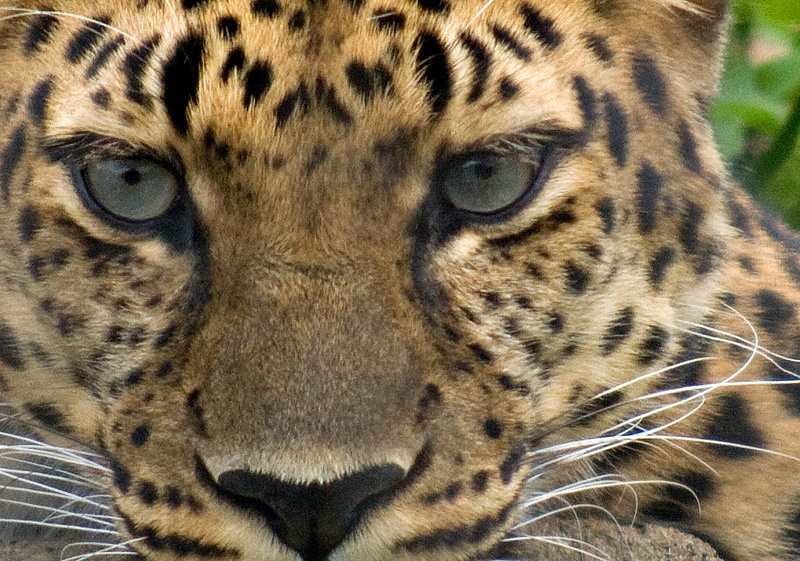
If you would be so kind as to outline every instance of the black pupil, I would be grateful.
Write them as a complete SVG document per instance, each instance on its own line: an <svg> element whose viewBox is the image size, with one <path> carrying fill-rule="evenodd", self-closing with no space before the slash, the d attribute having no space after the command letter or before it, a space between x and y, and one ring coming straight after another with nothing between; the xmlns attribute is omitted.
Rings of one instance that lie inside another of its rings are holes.
<svg viewBox="0 0 800 561"><path fill-rule="evenodd" d="M127 169L122 175L123 180L129 185L135 185L139 183L142 179L141 174L138 170L132 169Z"/></svg>
<svg viewBox="0 0 800 561"><path fill-rule="evenodd" d="M472 166L474 175L481 180L485 180L490 178L495 172L495 166L493 162L487 160L483 160L474 162Z"/></svg>

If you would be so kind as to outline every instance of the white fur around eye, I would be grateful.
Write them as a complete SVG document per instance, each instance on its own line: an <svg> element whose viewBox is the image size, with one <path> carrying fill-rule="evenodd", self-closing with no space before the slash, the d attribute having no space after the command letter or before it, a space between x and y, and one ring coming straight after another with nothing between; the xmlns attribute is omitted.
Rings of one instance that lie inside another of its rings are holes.
<svg viewBox="0 0 800 561"><path fill-rule="evenodd" d="M141 158L101 159L84 167L83 175L87 190L95 203L105 211L119 219L134 221L147 221L158 217L169 209L178 194L178 182L173 173L162 165L150 160Z"/></svg>

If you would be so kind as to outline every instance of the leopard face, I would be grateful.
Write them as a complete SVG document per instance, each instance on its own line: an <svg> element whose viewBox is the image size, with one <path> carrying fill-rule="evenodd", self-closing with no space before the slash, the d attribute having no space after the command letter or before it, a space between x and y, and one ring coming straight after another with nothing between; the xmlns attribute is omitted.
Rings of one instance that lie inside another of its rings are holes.
<svg viewBox="0 0 800 561"><path fill-rule="evenodd" d="M649 482L635 495L601 484L584 498L631 518L639 502L642 514L705 535L729 560L788 559L797 548L795 460L798 400L783 359L796 351L797 241L727 181L705 114L716 87L726 16L723 1L665 2L604 1L141 0L129 3L65 0L7 4L0 25L0 214L0 388L4 399L34 423L98 449L108 461L114 515L129 546L146 560L462 560L527 553L502 545L535 510L546 511L589 477Z"/></svg>

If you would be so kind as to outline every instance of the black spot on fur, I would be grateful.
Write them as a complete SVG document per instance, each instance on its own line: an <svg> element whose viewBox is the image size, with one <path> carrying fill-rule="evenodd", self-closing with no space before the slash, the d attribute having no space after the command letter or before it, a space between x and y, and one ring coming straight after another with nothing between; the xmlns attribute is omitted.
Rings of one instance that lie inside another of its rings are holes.
<svg viewBox="0 0 800 561"><path fill-rule="evenodd" d="M492 35L501 45L519 59L525 62L530 61L531 55L531 51L518 42L511 33L510 31L496 24L491 27Z"/></svg>
<svg viewBox="0 0 800 561"><path fill-rule="evenodd" d="M606 329L601 339L601 350L603 355L608 355L615 351L629 335L633 327L634 312L632 307L628 307L620 311L620 312Z"/></svg>
<svg viewBox="0 0 800 561"><path fill-rule="evenodd" d="M491 363L493 359L492 354L479 344L471 344L468 346L478 360L484 363Z"/></svg>
<svg viewBox="0 0 800 561"><path fill-rule="evenodd" d="M305 170L306 174L311 174L321 165L326 161L329 154L329 151L327 147L321 144L314 145L314 147L306 165Z"/></svg>
<svg viewBox="0 0 800 561"><path fill-rule="evenodd" d="M583 403L573 411L573 417L577 422L578 425L586 426L596 421L597 415L615 406L621 402L624 397L623 391L616 391L606 392Z"/></svg>
<svg viewBox="0 0 800 561"><path fill-rule="evenodd" d="M465 31L460 34L459 39L466 49L470 57L472 64L472 84L466 99L468 103L474 103L483 95L490 72L491 64L491 56L485 45L468 32Z"/></svg>
<svg viewBox="0 0 800 561"><path fill-rule="evenodd" d="M699 228L704 218L705 213L700 206L692 202L688 202L682 218L679 234L680 241L685 251L690 255L695 255L699 252L700 243Z"/></svg>
<svg viewBox="0 0 800 561"><path fill-rule="evenodd" d="M486 470L482 470L474 474L471 479L471 487L473 491L477 493L481 493L485 492L488 487L488 482L490 473Z"/></svg>
<svg viewBox="0 0 800 561"><path fill-rule="evenodd" d="M650 326L645 339L641 345L639 351L638 362L643 365L649 365L662 357L670 337L670 333L660 326Z"/></svg>
<svg viewBox="0 0 800 561"><path fill-rule="evenodd" d="M271 87L273 78L273 70L271 64L266 61L255 61L245 74L244 79L245 91L244 93L243 104L246 110L256 105Z"/></svg>
<svg viewBox="0 0 800 561"><path fill-rule="evenodd" d="M241 47L236 47L230 51L223 65L220 75L223 83L227 83L230 76L233 71L240 73L244 67L246 62L246 57L244 52Z"/></svg>
<svg viewBox="0 0 800 561"><path fill-rule="evenodd" d="M165 487L164 500L167 506L171 509L176 509L180 507L183 503L183 499L182 495L180 491L177 487L170 485Z"/></svg>
<svg viewBox="0 0 800 561"><path fill-rule="evenodd" d="M123 60L121 68L126 80L125 94L128 99L147 109L151 109L153 104L151 97L146 91L144 87L143 77L149 66L156 49L161 40L161 36L157 34L128 53ZM165 102L168 91L166 81L170 79L167 72L163 79L165 86ZM170 70L165 67L165 71ZM175 57L170 60L174 61Z"/></svg>
<svg viewBox="0 0 800 561"><path fill-rule="evenodd" d="M698 174L702 171L699 158L697 152L697 143L685 120L681 120L678 128L679 148L679 152L686 168L692 172Z"/></svg>
<svg viewBox="0 0 800 561"><path fill-rule="evenodd" d="M35 235L41 227L41 222L39 214L34 208L27 204L21 211L18 220L18 230L22 243L30 243Z"/></svg>
<svg viewBox="0 0 800 561"><path fill-rule="evenodd" d="M278 16L282 12L282 8L277 0L254 0L251 5L251 9L256 15L271 18Z"/></svg>
<svg viewBox="0 0 800 561"><path fill-rule="evenodd" d="M641 509L642 515L652 519L667 523L678 523L687 521L689 517L683 505L670 501L662 500L645 504Z"/></svg>
<svg viewBox="0 0 800 561"><path fill-rule="evenodd" d="M44 269L46 265L46 261L43 257L39 256L34 256L29 259L27 264L27 268L29 273L31 277L35 282L39 282L43 280L44 276Z"/></svg>
<svg viewBox="0 0 800 561"><path fill-rule="evenodd" d="M360 10L363 5L365 0L345 0L345 1L354 12L356 12ZM325 0L321 0L323 4ZM314 1L318 1L320 0L316 0Z"/></svg>
<svg viewBox="0 0 800 561"><path fill-rule="evenodd" d="M49 42L59 23L58 19L53 15L49 13L43 13L35 15L29 17L28 31L23 48L26 54L31 54L40 50L42 46ZM43 8L42 11L47 12L52 10L52 8Z"/></svg>
<svg viewBox="0 0 800 561"><path fill-rule="evenodd" d="M154 505L158 498L158 493L156 487L152 482L146 481L139 482L139 484L136 492L142 503L148 506Z"/></svg>
<svg viewBox="0 0 800 561"><path fill-rule="evenodd" d="M422 10L438 14L446 14L450 9L450 3L446 0L415 0Z"/></svg>
<svg viewBox="0 0 800 561"><path fill-rule="evenodd" d="M444 496L447 501L452 502L456 500L463 490L463 487L461 483L456 482L449 485L445 488L443 492Z"/></svg>
<svg viewBox="0 0 800 561"><path fill-rule="evenodd" d="M531 391L527 385L521 382L516 381L508 375L501 375L497 377L498 384L503 388L503 390L516 392L518 394L524 396L530 395Z"/></svg>
<svg viewBox="0 0 800 561"><path fill-rule="evenodd" d="M154 343L154 348L159 349L164 347L170 343L174 337L177 331L177 327L174 325L170 325L162 331L156 339Z"/></svg>
<svg viewBox="0 0 800 561"><path fill-rule="evenodd" d="M390 32L391 33L400 31L404 28L406 20L406 16L402 13L393 8L382 8L374 11L371 19L376 26L382 31Z"/></svg>
<svg viewBox="0 0 800 561"><path fill-rule="evenodd" d="M287 23L290 30L295 31L301 30L305 27L306 21L306 14L304 10L298 9L289 19Z"/></svg>
<svg viewBox="0 0 800 561"><path fill-rule="evenodd" d="M609 46L606 38L597 34L590 33L586 33L581 36L587 47L598 60L605 63L611 62L614 56Z"/></svg>
<svg viewBox="0 0 800 561"><path fill-rule="evenodd" d="M715 481L705 474L697 471L689 471L680 474L672 480L685 487L670 485L665 486L665 494L675 501L690 507L697 509L698 505L698 501L703 501L711 496L716 487Z"/></svg>
<svg viewBox="0 0 800 561"><path fill-rule="evenodd" d="M547 325L554 334L562 333L564 326L564 321L563 316L555 312L549 312L546 314L547 321Z"/></svg>
<svg viewBox="0 0 800 561"><path fill-rule="evenodd" d="M648 281L654 289L658 289L665 278L667 270L674 261L675 257L675 250L670 247L663 247L653 256L650 262L648 272Z"/></svg>
<svg viewBox="0 0 800 561"><path fill-rule="evenodd" d="M273 111L276 117L278 128L283 127L294 112L295 108L299 105L303 111L307 111L310 107L310 98L306 86L302 83L298 88L287 93L285 97L280 101Z"/></svg>
<svg viewBox="0 0 800 561"><path fill-rule="evenodd" d="M568 291L574 294L582 294L587 288L589 281L589 273L583 268L570 260L565 266L566 284Z"/></svg>
<svg viewBox="0 0 800 561"><path fill-rule="evenodd" d="M18 370L24 369L24 364L21 346L11 327L4 323L0 323L0 361L6 366Z"/></svg>
<svg viewBox="0 0 800 561"><path fill-rule="evenodd" d="M507 486L511 481L513 477L519 470L522 466L522 461L525 455L525 448L521 445L513 449L501 464L499 469L502 483Z"/></svg>
<svg viewBox="0 0 800 561"><path fill-rule="evenodd" d="M750 238L753 235L748 214L740 204L731 197L727 197L726 204L731 225L739 230L743 236Z"/></svg>
<svg viewBox="0 0 800 561"><path fill-rule="evenodd" d="M508 77L503 77L500 81L498 88L501 100L506 102L514 99L519 92L519 86L514 83L512 79Z"/></svg>
<svg viewBox="0 0 800 561"><path fill-rule="evenodd" d="M189 10L203 7L208 4L211 0L182 0L182 4L183 8Z"/></svg>
<svg viewBox="0 0 800 561"><path fill-rule="evenodd" d="M750 409L746 401L738 395L724 395L719 397L720 408L711 424L707 429L704 438L719 442L721 444L711 444L710 447L714 453L723 458L740 459L751 457L759 453L753 450L734 446L729 446L721 443L728 443L759 448L763 448L765 444L764 437L753 422Z"/></svg>
<svg viewBox="0 0 800 561"><path fill-rule="evenodd" d="M646 160L637 174L639 198L638 202L639 208L638 223L639 221L639 233L643 235L649 234L655 228L657 213L657 205L659 198L663 180L661 175L649 164Z"/></svg>
<svg viewBox="0 0 800 561"><path fill-rule="evenodd" d="M741 268L750 275L754 275L758 273L752 258L746 255L740 255L736 258Z"/></svg>
<svg viewBox="0 0 800 561"><path fill-rule="evenodd" d="M0 156L0 189L3 199L8 203L10 196L10 187L13 176L25 150L26 142L26 132L24 124L16 128L12 133Z"/></svg>
<svg viewBox="0 0 800 561"><path fill-rule="evenodd" d="M634 56L633 61L632 70L635 83L645 101L654 113L661 115L665 114L667 107L667 84L661 72L658 68L654 60L648 56L640 53Z"/></svg>
<svg viewBox="0 0 800 561"><path fill-rule="evenodd" d="M338 122L343 125L350 125L353 121L353 117L343 103L339 100L334 85L326 86L324 81L321 77L317 79L315 91L316 98L321 104L322 108Z"/></svg>
<svg viewBox="0 0 800 561"><path fill-rule="evenodd" d="M613 231L616 220L616 207L613 200L609 197L605 197L598 202L595 208L603 223L603 233L607 235Z"/></svg>
<svg viewBox="0 0 800 561"><path fill-rule="evenodd" d="M43 402L29 403L24 404L25 410L38 422L44 426L53 430L61 432L68 432L69 430L66 425L64 415L53 403Z"/></svg>
<svg viewBox="0 0 800 561"><path fill-rule="evenodd" d="M87 68L85 74L85 78L88 80L94 78L107 64L118 50L124 46L125 42L124 36L118 35L103 46L96 54Z"/></svg>
<svg viewBox="0 0 800 561"><path fill-rule="evenodd" d="M493 439L497 439L501 437L503 433L504 428L502 422L494 418L490 418L485 421L483 427L484 432L489 438Z"/></svg>
<svg viewBox="0 0 800 561"><path fill-rule="evenodd" d="M784 299L782 295L775 291L767 289L758 290L754 295L754 302L758 309L756 316L759 321L759 325L768 332L772 334L777 334L782 333L785 328L787 323L796 321L796 311L797 305Z"/></svg>
<svg viewBox="0 0 800 561"><path fill-rule="evenodd" d="M141 383L144 378L145 374L144 370L140 368L137 368L130 371L127 375L124 380L124 386L128 387L132 387L137 385Z"/></svg>
<svg viewBox="0 0 800 561"><path fill-rule="evenodd" d="M589 131L597 118L597 98L595 92L588 84L586 80L583 76L575 76L573 79L573 88L575 89L578 101L583 116L584 126L583 124L584 131Z"/></svg>
<svg viewBox="0 0 800 561"><path fill-rule="evenodd" d="M628 147L628 118L615 96L611 94L605 94L602 99L605 110L604 115L608 133L608 137L609 151L618 166L622 167L627 163Z"/></svg>
<svg viewBox="0 0 800 561"><path fill-rule="evenodd" d="M67 46L65 57L70 64L76 64L82 61L85 56L101 41L107 31L111 19L106 16L97 16L85 24L81 30L74 34Z"/></svg>
<svg viewBox="0 0 800 561"><path fill-rule="evenodd" d="M27 108L29 116L35 125L40 126L45 122L47 106L50 97L55 87L55 77L51 75L38 83L34 88L28 99L28 103Z"/></svg>
<svg viewBox="0 0 800 561"><path fill-rule="evenodd" d="M112 458L110 465L112 472L112 480L114 485L123 495L129 491L131 482L131 473L120 463L116 460Z"/></svg>
<svg viewBox="0 0 800 561"><path fill-rule="evenodd" d="M196 103L197 99L201 70L204 45L204 39L198 35L191 34L179 42L173 54L165 64L162 73L163 92L162 96L168 115L173 126L180 135L185 135L189 129L188 116L190 105Z"/></svg>
<svg viewBox="0 0 800 561"><path fill-rule="evenodd" d="M141 446L145 444L148 440L150 435L150 428L146 425L138 425L131 433L130 439L132 444L136 446Z"/></svg>
<svg viewBox="0 0 800 561"><path fill-rule="evenodd" d="M452 76L444 48L438 37L431 33L421 33L414 42L417 50L416 67L417 74L427 90L426 98L434 115L440 114L446 107L452 96Z"/></svg>
<svg viewBox="0 0 800 561"><path fill-rule="evenodd" d="M93 103L102 109L106 109L109 107L111 99L110 92L106 89L101 87L92 93L90 97Z"/></svg>
<svg viewBox="0 0 800 561"><path fill-rule="evenodd" d="M520 12L524 19L523 26L530 33L549 50L553 50L561 44L562 40L562 35L555 27L555 23L553 19L543 16L539 9L527 3L523 3L520 8Z"/></svg>
<svg viewBox="0 0 800 561"><path fill-rule="evenodd" d="M428 534L419 535L396 543L395 547L406 550L414 554L419 554L429 551L437 551L459 547L465 544L476 544L487 538L491 532L505 524L511 511L511 504L493 517L488 516L480 519L474 524L459 526L436 530Z"/></svg>
<svg viewBox="0 0 800 561"><path fill-rule="evenodd" d="M386 66L381 63L376 64L373 68L369 68L361 62L353 61L346 67L345 72L350 86L362 99L366 103L372 100L375 95L386 95L391 91L392 81L392 77L390 72Z"/></svg>
<svg viewBox="0 0 800 561"><path fill-rule="evenodd" d="M217 25L217 31L224 39L230 40L234 38L238 35L240 27L239 20L233 16L224 16L219 19Z"/></svg>

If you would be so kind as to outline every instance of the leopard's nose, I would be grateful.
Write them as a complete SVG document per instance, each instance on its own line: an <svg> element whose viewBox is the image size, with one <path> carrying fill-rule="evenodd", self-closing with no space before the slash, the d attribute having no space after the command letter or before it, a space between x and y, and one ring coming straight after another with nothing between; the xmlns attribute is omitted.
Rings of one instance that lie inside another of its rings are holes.
<svg viewBox="0 0 800 561"><path fill-rule="evenodd" d="M217 479L218 486L229 494L228 498L242 507L256 511L264 517L279 539L302 556L303 561L324 561L328 556L346 537L366 511L378 505L404 478L405 471L397 464L386 464L366 469L326 483L298 484L283 481L273 476L242 470L232 470L221 473Z"/></svg>

